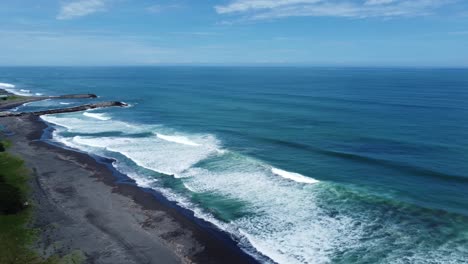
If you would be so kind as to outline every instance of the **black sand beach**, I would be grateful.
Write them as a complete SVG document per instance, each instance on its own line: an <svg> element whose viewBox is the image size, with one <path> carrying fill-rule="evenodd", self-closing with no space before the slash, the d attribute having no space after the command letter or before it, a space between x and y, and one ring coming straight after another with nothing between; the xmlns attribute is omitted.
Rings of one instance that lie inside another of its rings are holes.
<svg viewBox="0 0 468 264"><path fill-rule="evenodd" d="M42 230L37 248L44 257L53 254L66 254L74 250L82 251L86 259L85 263L257 263L257 261L239 249L227 235L194 218L190 214L153 191L145 190L138 187L129 179L117 182L116 172L109 168L108 164L101 162L86 154L66 149L44 142L41 138L47 125L36 116L28 116L0 118L0 125L4 128L9 140L13 143L10 152L22 158L33 173L31 182L34 206L34 221L33 226Z"/></svg>

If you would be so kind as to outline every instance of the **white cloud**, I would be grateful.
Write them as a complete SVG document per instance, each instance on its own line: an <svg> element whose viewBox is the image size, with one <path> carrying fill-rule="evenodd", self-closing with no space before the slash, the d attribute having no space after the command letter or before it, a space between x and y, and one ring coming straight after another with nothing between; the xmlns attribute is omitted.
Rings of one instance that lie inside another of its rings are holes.
<svg viewBox="0 0 468 264"><path fill-rule="evenodd" d="M57 15L57 19L63 20L68 19L72 19L84 16L95 13L100 11L104 11L106 2L105 0L78 0L80 1L75 1L64 4L61 7L59 14Z"/></svg>
<svg viewBox="0 0 468 264"><path fill-rule="evenodd" d="M299 4L308 4L320 2L323 0L238 0L224 6L215 6L216 11L221 14L225 13L240 12L255 10L262 9L270 9Z"/></svg>
<svg viewBox="0 0 468 264"><path fill-rule="evenodd" d="M234 0L225 5L214 7L218 14L233 14L242 15L245 20L262 20L298 16L318 16L341 17L368 18L366 17L385 17L418 16L430 14L440 7L454 2L458 0Z"/></svg>

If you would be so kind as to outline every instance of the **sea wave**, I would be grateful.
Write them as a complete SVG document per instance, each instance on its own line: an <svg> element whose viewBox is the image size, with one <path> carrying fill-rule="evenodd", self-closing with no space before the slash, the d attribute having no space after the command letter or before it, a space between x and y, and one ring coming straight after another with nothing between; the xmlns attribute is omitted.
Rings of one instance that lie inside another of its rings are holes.
<svg viewBox="0 0 468 264"><path fill-rule="evenodd" d="M156 134L157 137L164 140L181 144L192 146L199 146L201 145L195 142L194 142L183 136L173 136L160 134Z"/></svg>
<svg viewBox="0 0 468 264"><path fill-rule="evenodd" d="M17 90L15 85L14 84L6 83L0 83L0 89L2 89L6 90L6 91L16 95L25 96L29 96L31 95L29 90L25 90L23 89ZM27 91L29 92L26 92Z"/></svg>
<svg viewBox="0 0 468 264"><path fill-rule="evenodd" d="M0 83L0 88L15 88L15 85L8 83Z"/></svg>
<svg viewBox="0 0 468 264"><path fill-rule="evenodd" d="M143 126L136 126L128 123L115 120L108 120L108 122L103 122L100 120L89 118L83 118L83 114L75 113L74 114L58 115L51 115L41 116L42 119L47 122L53 124L66 128L70 132L82 132L88 134L96 133L113 132L119 132L125 134L133 134L138 133L147 132L147 128Z"/></svg>
<svg viewBox="0 0 468 264"><path fill-rule="evenodd" d="M43 116L48 121L67 128L58 131L53 137L67 146L106 156L115 153L122 155L140 167L166 175L172 175L180 179L188 192L200 197L208 193L219 195L216 203L222 203L221 207L217 206L210 196L206 201L202 199L195 203L187 196L167 189L163 189L173 200L194 211L197 216L213 223L222 229L234 235L240 242L243 248L247 250L252 246L277 262L302 263L301 258L305 258L317 263L326 262L329 258L327 252L336 247L344 246L358 232L348 224L349 218L335 219L324 213L315 203L315 195L307 189L297 188L291 179L310 184L314 180L302 175L277 169L273 170L271 166L261 161L230 151L218 151L222 149L218 139L212 135L181 134L169 129L129 124L129 127L137 127L141 130L151 130L159 136L137 137L122 136L116 137L73 136L62 136L64 131L79 133L100 133L122 129L127 132L122 122L111 120L102 121L84 120L77 115ZM136 180L140 186L156 188L154 178L133 173L119 161L114 166ZM232 209L233 213L225 214L222 205ZM310 246L299 251L296 247L302 243ZM283 177L271 177L273 171ZM342 241L342 236L349 237L347 241ZM304 219L313 219L312 224ZM232 205L237 204L236 209Z"/></svg>
<svg viewBox="0 0 468 264"><path fill-rule="evenodd" d="M306 183L311 184L318 183L319 181L315 179L308 177L305 176L297 173L285 171L277 168L273 168L271 169L272 173L273 173L282 177L296 182L302 183Z"/></svg>
<svg viewBox="0 0 468 264"><path fill-rule="evenodd" d="M347 160L364 164L386 168L412 174L421 177L427 177L436 178L443 181L457 182L468 183L468 176L453 174L435 170L427 167L423 167L407 163L362 155L362 154L337 150L321 148L296 142L266 138L256 138L256 139L281 145L285 147L308 151L327 156L344 160Z"/></svg>
<svg viewBox="0 0 468 264"><path fill-rule="evenodd" d="M300 174L279 169L263 161L223 148L221 142L214 135L184 133L161 126L132 124L116 120L102 120L94 118L87 118L80 114L67 114L41 117L46 121L59 126L52 137L67 146L107 157L115 158L114 167L134 179L139 186L157 189L169 199L188 209L193 210L196 216L211 222L234 237L244 249L253 254L259 252L277 263L329 263L346 252L353 258L368 249L376 251L397 240L402 244L398 249L410 256L422 256L430 253L433 260L446 260L459 259L461 253L451 256L446 255L444 249L414 244L410 234L430 234L438 231L433 228L425 229L425 219L420 218L421 210L407 217L401 211L403 207L392 208L386 205L377 205L373 207L367 202L360 208L360 197L354 199L350 194L343 199L343 192L334 187L333 183L323 182L317 185L318 180ZM387 253L386 261L393 264L402 255ZM178 188L171 188L158 182L178 181ZM403 237L408 231L410 235Z"/></svg>
<svg viewBox="0 0 468 264"><path fill-rule="evenodd" d="M107 115L102 113L98 113L84 112L83 115L89 117L104 121L110 120L112 118L108 116Z"/></svg>
<svg viewBox="0 0 468 264"><path fill-rule="evenodd" d="M171 141L161 140L155 137L134 138L128 137L108 137L104 138L84 137L78 136L73 138L72 142L84 146L102 149L122 154L140 166L144 168L168 175L180 177L183 172L190 168L195 164L203 160L214 153L216 147L210 148L197 148L184 144L175 143ZM205 144L211 144L207 140Z"/></svg>

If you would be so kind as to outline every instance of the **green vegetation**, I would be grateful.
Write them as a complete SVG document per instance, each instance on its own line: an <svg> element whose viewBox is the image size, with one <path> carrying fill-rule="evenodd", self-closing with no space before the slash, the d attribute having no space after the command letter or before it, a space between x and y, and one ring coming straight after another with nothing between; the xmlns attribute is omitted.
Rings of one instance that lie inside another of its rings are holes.
<svg viewBox="0 0 468 264"><path fill-rule="evenodd" d="M5 142L0 142L0 164L1 169L0 174L0 215L10 215L19 213L25 209L25 207L27 196L27 173L23 166L23 161L4 152L9 144Z"/></svg>
<svg viewBox="0 0 468 264"><path fill-rule="evenodd" d="M12 95L7 97L1 98L0 99L0 100L5 101L12 101L22 99L23 97L15 95Z"/></svg>
<svg viewBox="0 0 468 264"><path fill-rule="evenodd" d="M33 245L37 238L37 230L28 227L32 215L32 211L27 202L29 190L28 185L28 172L23 165L22 160L7 153L4 151L10 146L10 142L4 141L0 141L0 237L0 263L5 264L58 264L73 263L75 264L83 262L84 258L83 254L77 250L62 258L55 256L45 259L39 256L32 248Z"/></svg>

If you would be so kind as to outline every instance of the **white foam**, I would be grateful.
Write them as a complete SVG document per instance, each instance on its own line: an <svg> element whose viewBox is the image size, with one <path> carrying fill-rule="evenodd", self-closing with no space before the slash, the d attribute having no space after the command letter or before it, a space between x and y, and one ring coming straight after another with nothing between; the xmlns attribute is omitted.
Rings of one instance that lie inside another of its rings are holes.
<svg viewBox="0 0 468 264"><path fill-rule="evenodd" d="M64 102L60 102L59 104L64 105L70 105L71 103Z"/></svg>
<svg viewBox="0 0 468 264"><path fill-rule="evenodd" d="M303 183L311 184L318 183L319 181L315 179L308 177L305 176L297 173L285 171L277 168L272 168L271 171L275 174L282 177L296 182Z"/></svg>
<svg viewBox="0 0 468 264"><path fill-rule="evenodd" d="M0 88L15 88L15 85L8 83L0 83Z"/></svg>
<svg viewBox="0 0 468 264"><path fill-rule="evenodd" d="M134 104L127 103L123 101L122 102L125 106L125 108L129 108L134 107Z"/></svg>
<svg viewBox="0 0 468 264"><path fill-rule="evenodd" d="M176 191L155 185L157 180L152 176L139 173L118 161L113 164L115 168L134 179L139 186L157 188L166 198L194 211L195 216L210 222L237 238L241 246L248 250L253 247L276 263L319 263L330 263L345 252L360 254L365 251L379 250L384 245L388 244L387 233L395 235L401 245L395 254L388 254L379 262L386 263L423 262L429 258L438 263L463 263L463 255L459 251L466 252L464 248L452 244L435 249L427 248L425 243L413 245L412 235L405 235L408 230L407 225L400 225L399 220L383 222L384 228L375 231L375 225L382 221L379 214L366 212L358 213L361 217L353 218L342 212L335 215L324 209L323 196L329 192L329 183L300 185L291 181L286 181L280 177L272 177L272 167L265 163L230 151L224 151L222 155L214 150L219 148L217 141L213 141L213 137L188 135L187 138L200 143L200 147L189 146L152 137L141 138L121 137L61 137L60 134L67 129L59 128L54 134L54 138L69 146L104 156L110 151L122 153L143 167L160 169L166 167L172 170L181 170L182 184L193 193L212 193L224 198L244 203L244 210L250 213L223 223L214 217L211 210L205 210L190 200L191 195L185 196ZM95 123L106 123L109 128L117 121L87 121L88 127L81 127L82 123L73 118L62 116L56 119L66 119L69 125L83 133ZM178 168L182 156L188 158L198 150L206 147L218 156L214 159L202 155ZM193 162L200 158L205 160L203 168ZM155 127L143 127L147 131L155 131ZM121 122L120 126L127 130L125 123ZM164 135L173 135L168 131L164 130ZM409 256L401 260L402 254ZM341 195L335 198L342 201ZM131 127L142 127L135 125L127 125ZM452 249L458 248L457 253Z"/></svg>
<svg viewBox="0 0 468 264"><path fill-rule="evenodd" d="M37 102L27 102L29 103L25 103L21 105L23 107L32 105L35 105L33 104Z"/></svg>
<svg viewBox="0 0 468 264"><path fill-rule="evenodd" d="M44 94L40 93L35 93L36 96L42 96Z"/></svg>
<svg viewBox="0 0 468 264"><path fill-rule="evenodd" d="M349 225L346 218L334 219L323 212L315 203L315 196L313 190L297 188L297 184L278 177L271 177L271 167L260 161L228 151L222 151L217 139L210 135L184 135L162 128L138 126L111 120L104 121L78 118L80 116L59 115L43 117L46 121L70 128L66 130L83 133L125 130L133 131L138 128L144 131L156 131L157 137L105 137L79 136L63 139L55 135L61 142L71 147L105 156L106 151L119 153L127 157L141 167L158 172L179 177L188 190L198 193L215 193L231 199L243 201L247 204L245 210L255 212L253 214L224 223L218 220L210 213L193 204L186 198L166 190L165 193L182 205L193 210L197 216L214 223L219 227L239 238L247 248L250 244L279 263L323 263L329 260L328 254L332 249L342 247L355 236L352 230L348 230ZM151 187L155 179L145 178L138 174L133 175L128 172L124 173L135 179L140 186ZM210 169L197 167L199 161L209 161ZM308 185L305 187L314 187L319 185ZM116 168L122 170L117 163Z"/></svg>
<svg viewBox="0 0 468 264"><path fill-rule="evenodd" d="M16 86L12 84L8 83L0 83L0 88L5 90L13 94L23 96L30 96L30 93L28 92L22 92L24 91L28 91L30 90L25 90L21 89L19 92L17 89L15 89Z"/></svg>
<svg viewBox="0 0 468 264"><path fill-rule="evenodd" d="M141 167L161 173L169 175L179 176L183 172L191 167L198 162L215 153L216 146L215 139L210 142L210 138L206 140L207 147L201 148L194 148L185 144L181 144L170 141L162 140L156 137L135 138L127 137L108 137L104 138L84 137L77 136L73 138L73 142L80 145L103 149L114 152L120 153L132 160Z"/></svg>
<svg viewBox="0 0 468 264"><path fill-rule="evenodd" d="M330 261L330 252L337 248L344 248L356 238L359 229L354 228L346 217L336 219L326 214L316 203L315 189L321 186L313 184L298 187L297 183L285 180L280 177L272 177L272 167L263 162L229 151L222 151L219 142L213 135L203 135L183 134L161 127L134 125L112 120L99 120L87 119L80 115L68 115L45 116L44 120L69 128L65 130L81 133L95 133L111 131L133 132L137 130L156 133L157 137L106 137L80 136L60 138L61 129L53 136L68 146L104 156L110 152L121 153L141 167L154 171L181 178L183 185L193 193L214 193L226 198L245 203L245 210L252 213L240 218L234 219L227 223L218 220L209 212L192 203L189 198L174 193L166 189L163 193L185 207L194 210L195 215L213 223L224 230L238 237L244 247L250 249L250 244L278 263L325 263ZM120 166L118 161L114 166L134 179L138 185L145 187L153 187L154 179L137 174L133 174ZM288 172L288 176L293 175L303 181L312 182L307 177ZM200 161L208 167L199 167ZM277 169L284 175L284 171Z"/></svg>
<svg viewBox="0 0 468 264"><path fill-rule="evenodd" d="M29 90L24 89L20 89L20 93L21 92L25 93L30 94L31 91Z"/></svg>
<svg viewBox="0 0 468 264"><path fill-rule="evenodd" d="M76 113L74 114L54 115L40 116L44 121L61 126L67 128L70 132L89 133L99 133L112 132L116 131L126 133L140 133L148 130L144 127L140 126L133 126L127 123L113 120L105 121L92 118L84 118L81 113Z"/></svg>
<svg viewBox="0 0 468 264"><path fill-rule="evenodd" d="M84 112L83 115L89 117L104 121L109 120L112 118L106 115L107 114L100 113L96 113Z"/></svg>
<svg viewBox="0 0 468 264"><path fill-rule="evenodd" d="M159 126L146 126L111 120L101 120L83 117L80 113L41 117L45 120L67 128L60 128L54 132L54 138L68 146L104 156L116 153L124 155L139 166L154 171L176 176L191 193L187 195L168 189L159 189L167 198L194 211L195 215L213 223L238 239L243 247L249 249L251 245L277 263L331 263L337 255L352 251L354 248L372 250L375 242L380 247L388 242L386 233L396 234L401 245L412 245L409 250L414 255L408 259L423 263L425 258L424 243L417 245L411 244L411 236L403 236L408 229L399 225L399 218L392 222L383 222L384 228L378 232L374 228L381 216L377 213L359 212L363 217L352 217L340 211L334 214L327 210L324 195L328 195L330 183L312 184L319 181L300 174L281 170L256 159L227 150L222 150L219 141L213 135L202 135L184 134ZM192 193L208 193L219 195L220 199L232 200L243 204L242 210L248 214L223 222L214 217L212 208L204 209L190 200ZM136 173L117 161L114 166L135 180L139 186L154 187L156 180L153 174ZM450 263L451 256L443 255L444 251L436 249L429 252L430 259L439 260L438 263ZM112 132L119 131L125 135L109 137L94 136L90 133ZM397 263L402 254L389 254L382 263ZM64 137L60 135L64 131L91 134L87 136ZM126 133L141 133L155 133L159 136L136 137L125 136ZM444 253L452 251L455 246L448 246ZM382 233L373 239L369 239L376 232Z"/></svg>
<svg viewBox="0 0 468 264"><path fill-rule="evenodd" d="M343 249L352 244L360 237L360 228L355 228L351 219L345 217L335 218L324 212L316 203L317 196L315 191L320 190L320 185L307 185L303 188L298 188L297 184L285 181L277 177L271 177L270 171L260 162L247 157L234 160L223 168L213 169L193 168L186 171L191 177L183 178L184 182L191 190L201 193L213 193L220 194L228 198L246 202L245 210L253 213L230 222L231 227L238 230L238 236L245 237L249 244L278 263L327 263L331 262L330 255L334 249Z"/></svg>
<svg viewBox="0 0 468 264"><path fill-rule="evenodd" d="M157 137L164 140L171 142L187 145L192 146L200 146L200 145L194 142L183 136L172 136L160 134L156 134Z"/></svg>
<svg viewBox="0 0 468 264"><path fill-rule="evenodd" d="M31 102L26 103L20 106L19 109L22 109L26 107L30 107L47 108L56 106L56 102L55 102L50 99L45 99L43 100Z"/></svg>

